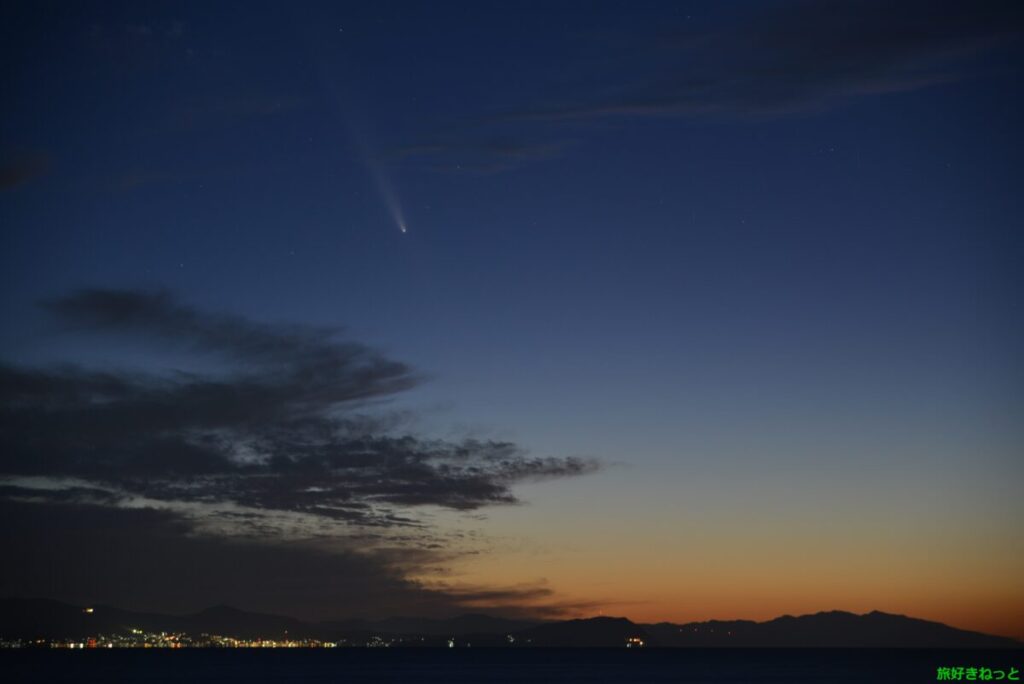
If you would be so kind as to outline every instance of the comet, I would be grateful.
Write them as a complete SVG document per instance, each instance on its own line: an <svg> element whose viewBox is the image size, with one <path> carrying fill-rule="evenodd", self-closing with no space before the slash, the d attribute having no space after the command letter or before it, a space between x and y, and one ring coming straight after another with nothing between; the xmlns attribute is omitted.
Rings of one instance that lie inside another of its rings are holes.
<svg viewBox="0 0 1024 684"><path fill-rule="evenodd" d="M377 188L379 196L387 208L394 223L402 234L407 234L408 228L400 201L390 178L387 174L383 164L375 154L373 154L364 136L357 145L361 148L364 163L369 170Z"/></svg>
<svg viewBox="0 0 1024 684"><path fill-rule="evenodd" d="M408 228L400 201L381 163L367 153L365 157L366 165L370 169L380 197L387 208L395 225L403 235L408 232Z"/></svg>
<svg viewBox="0 0 1024 684"><path fill-rule="evenodd" d="M408 234L408 228L397 193L382 160L375 150L371 138L368 124L358 121L351 104L355 98L350 94L345 98L322 66L320 75L325 88L330 93L339 113L344 117L348 134L359 159L367 170L374 183L379 196L401 234ZM320 59L321 65L327 63Z"/></svg>

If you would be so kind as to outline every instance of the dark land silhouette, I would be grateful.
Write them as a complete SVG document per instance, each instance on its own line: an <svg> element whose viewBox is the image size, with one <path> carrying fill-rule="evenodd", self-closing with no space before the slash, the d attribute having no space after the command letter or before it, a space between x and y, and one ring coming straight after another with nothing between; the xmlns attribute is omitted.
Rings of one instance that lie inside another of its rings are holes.
<svg viewBox="0 0 1024 684"><path fill-rule="evenodd" d="M450 637L477 646L532 647L623 647L629 640L647 647L709 648L1024 648L1024 643L1010 638L959 629L945 624L875 611L860 615L839 610L799 616L785 616L762 622L745 620L642 624L617 616L538 622L508 619L482 614L467 614L445 619L398 617L375 621L357 619L319 622L307 622L290 617L250 612L227 606L212 607L193 614L181 615L135 612L107 606L76 606L49 599L0 599L0 639L77 639L99 634L115 634L132 629L159 632L220 635L241 638L311 638L329 640L347 639L354 643L378 635L420 638L403 641L405 645L446 646Z"/></svg>

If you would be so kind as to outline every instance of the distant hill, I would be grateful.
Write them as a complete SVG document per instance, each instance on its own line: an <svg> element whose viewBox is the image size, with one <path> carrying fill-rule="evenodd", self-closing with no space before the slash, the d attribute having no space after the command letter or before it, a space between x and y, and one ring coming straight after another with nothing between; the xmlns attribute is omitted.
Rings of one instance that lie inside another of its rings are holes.
<svg viewBox="0 0 1024 684"><path fill-rule="evenodd" d="M1022 648L1024 644L1012 639L953 628L945 624L876 611L861 615L838 610L796 617L786 615L763 623L743 620L698 622L685 624L662 623L644 626L658 645L673 647L770 647L959 648Z"/></svg>
<svg viewBox="0 0 1024 684"><path fill-rule="evenodd" d="M646 643L651 640L645 629L625 618L607 617L596 617L587 619L578 619L544 624L522 632L520 638L529 645L559 647L623 647L629 638L640 638Z"/></svg>
<svg viewBox="0 0 1024 684"><path fill-rule="evenodd" d="M212 607L195 614L179 616L128 611L103 605L92 606L89 613L85 608L45 599L5 599L0 602L0 637L45 638L77 638L89 635L123 633L135 628L148 632L176 632L222 634L244 638L261 636L280 637L287 632L300 637L312 628L308 624L293 618L247 612L225 606Z"/></svg>
<svg viewBox="0 0 1024 684"><path fill-rule="evenodd" d="M625 618L601 617L540 623L500 618L482 614L468 614L446 619L395 617L380 621L355 620L312 623L282 616L249 612L221 605L192 614L180 616L133 612L106 606L81 607L44 599L0 599L0 638L77 639L101 634L112 635L138 628L148 632L184 632L196 636L204 633L245 638L309 637L333 640L346 638L355 643L371 635L414 636L416 645L442 646L453 636L462 644L525 647L624 647L628 639L641 639L645 646L693 648L723 647L768 648L809 647L938 648L1024 648L1021 641L957 629L944 624L876 611L862 615L838 611L796 617L785 616L764 622L739 620L686 623L636 624Z"/></svg>
<svg viewBox="0 0 1024 684"><path fill-rule="evenodd" d="M216 606L182 618L185 632L228 635L243 638L248 638L264 636L279 637L286 635L299 637L312 635L315 631L314 626L291 617L249 612L228 606Z"/></svg>
<svg viewBox="0 0 1024 684"><path fill-rule="evenodd" d="M535 621L512 620L481 614L465 614L447 619L436 619L409 617L394 617L379 621L355 621L332 623L332 626L356 628L352 631L365 631L395 635L403 635L414 634L419 635L458 636L480 634L504 635L519 632L539 624Z"/></svg>
<svg viewBox="0 0 1024 684"><path fill-rule="evenodd" d="M74 638L101 633L112 634L138 629L150 632L185 632L191 634L207 633L244 638L262 637L279 638L286 636L337 639L350 635L424 635L437 636L494 635L502 638L511 633L517 633L536 625L533 621L512 620L481 614L466 614L447 619L434 619L410 617L394 617L379 621L353 620L311 623L284 616L249 612L228 606L211 607L197 613L179 616L136 612L101 605L91 607L93 612L86 612L85 608L46 599L2 599L0 603L0 637L15 638Z"/></svg>

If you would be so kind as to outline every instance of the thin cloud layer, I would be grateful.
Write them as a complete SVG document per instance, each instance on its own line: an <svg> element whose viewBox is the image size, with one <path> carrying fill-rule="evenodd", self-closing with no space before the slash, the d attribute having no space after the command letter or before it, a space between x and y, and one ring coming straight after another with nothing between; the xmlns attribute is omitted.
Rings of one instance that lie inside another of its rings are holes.
<svg viewBox="0 0 1024 684"><path fill-rule="evenodd" d="M402 156L429 159L434 168L507 170L554 154L509 155L503 148L492 149L485 141L496 138L517 139L517 148L561 151L562 141L577 138L586 124L651 117L709 117L740 119L821 111L857 98L916 90L965 78L976 58L1024 34L1024 6L1016 2L997 1L978 3L893 2L844 0L840 2L787 2L774 4L746 19L722 29L664 31L660 36L650 35L644 45L619 46L619 54L604 50L575 56L576 77L562 84L557 95L538 93L535 98L464 122L456 129L401 149Z"/></svg>
<svg viewBox="0 0 1024 684"><path fill-rule="evenodd" d="M617 95L574 102L509 115L526 119L551 120L596 118L612 116L695 115L719 114L737 116L792 113L826 108L847 99L867 95L909 91L960 78L969 60L1024 31L1024 12L1018 2L961 3L905 2L859 2L801 2L780 5L731 30L703 35L683 34L665 40L647 77L639 77L637 86L623 87Z"/></svg>

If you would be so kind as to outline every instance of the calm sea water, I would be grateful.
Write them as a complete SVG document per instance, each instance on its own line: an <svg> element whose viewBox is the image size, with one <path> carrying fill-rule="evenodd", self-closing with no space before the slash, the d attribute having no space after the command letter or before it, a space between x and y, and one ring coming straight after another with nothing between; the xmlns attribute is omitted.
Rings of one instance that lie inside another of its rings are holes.
<svg viewBox="0 0 1024 684"><path fill-rule="evenodd" d="M701 650L505 649L342 649L334 650L259 650L99 651L70 652L25 650L0 652L0 666L5 682L108 682L131 681L186 682L470 682L653 682L698 683L744 682L809 683L876 682L935 682L938 666L986 667L1024 670L1024 651L878 650Z"/></svg>

